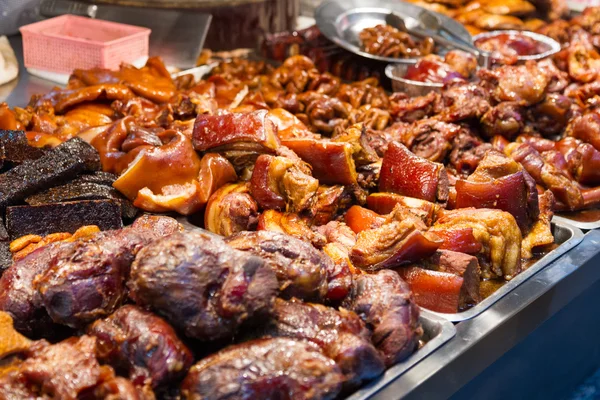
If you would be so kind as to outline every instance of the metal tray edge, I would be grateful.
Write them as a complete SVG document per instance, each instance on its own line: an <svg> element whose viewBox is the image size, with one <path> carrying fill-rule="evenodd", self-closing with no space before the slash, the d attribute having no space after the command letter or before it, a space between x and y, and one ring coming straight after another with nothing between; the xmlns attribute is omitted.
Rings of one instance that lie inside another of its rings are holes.
<svg viewBox="0 0 600 400"><path fill-rule="evenodd" d="M446 343L456 335L456 329L453 323L444 318L438 316L428 310L421 309L420 320L426 333L431 331L438 327L439 329L438 333L433 337L420 349L403 361L386 370L382 376L366 385L350 395L344 400L365 400L373 397L391 383L399 378L406 372Z"/></svg>
<svg viewBox="0 0 600 400"><path fill-rule="evenodd" d="M561 221L554 221L553 219L552 224L556 227L570 231L571 237L563 243L546 255L525 271L519 274L513 279L480 303L468 310L458 313L449 314L436 312L426 310L432 314L452 322L460 322L474 318L482 313L521 284L533 276L579 244L583 240L584 234L580 229L572 224Z"/></svg>
<svg viewBox="0 0 600 400"><path fill-rule="evenodd" d="M555 222L563 224L571 225L580 229L585 230L591 230L595 229L600 228L600 220L592 222L584 222L576 221L566 217L555 215L553 218L552 222Z"/></svg>

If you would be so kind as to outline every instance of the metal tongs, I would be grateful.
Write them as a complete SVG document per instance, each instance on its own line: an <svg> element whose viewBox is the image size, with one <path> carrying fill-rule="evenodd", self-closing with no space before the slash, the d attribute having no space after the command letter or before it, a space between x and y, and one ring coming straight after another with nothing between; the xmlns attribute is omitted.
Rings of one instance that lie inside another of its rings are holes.
<svg viewBox="0 0 600 400"><path fill-rule="evenodd" d="M407 27L403 18L392 12L386 15L386 23L391 26L397 29L408 33L420 38L431 37L436 43L446 47L455 48L473 54L477 59L479 65L485 68L489 67L491 62L491 53L479 49L471 43L464 40L445 26L439 18L433 13L427 10L422 10L419 15L417 20L418 26L411 28Z"/></svg>

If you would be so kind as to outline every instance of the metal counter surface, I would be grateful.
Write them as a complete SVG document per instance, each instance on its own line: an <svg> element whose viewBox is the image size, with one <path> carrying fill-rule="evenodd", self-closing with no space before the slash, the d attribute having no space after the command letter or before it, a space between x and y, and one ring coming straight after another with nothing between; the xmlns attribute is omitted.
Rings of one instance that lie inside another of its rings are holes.
<svg viewBox="0 0 600 400"><path fill-rule="evenodd" d="M448 398L468 385L472 385L506 353L513 349L539 327L569 305L581 294L594 285L600 285L600 231L589 231L579 245L524 283L476 318L456 324L457 336L372 397L378 399L439 399ZM20 74L17 82L12 82L0 87L0 96L11 106L25 106L32 95L48 92L56 84L29 75L22 64L22 43L19 35L9 39L20 62Z"/></svg>

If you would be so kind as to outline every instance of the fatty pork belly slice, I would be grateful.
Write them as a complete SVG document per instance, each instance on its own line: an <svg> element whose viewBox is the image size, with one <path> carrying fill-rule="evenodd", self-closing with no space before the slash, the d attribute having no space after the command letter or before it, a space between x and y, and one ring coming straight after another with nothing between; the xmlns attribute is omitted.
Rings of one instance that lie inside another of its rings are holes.
<svg viewBox="0 0 600 400"><path fill-rule="evenodd" d="M446 170L442 164L436 163L415 155L403 145L397 142L390 143L383 159L380 175L379 184L379 192L391 192L410 197L414 197L432 202L446 203L448 199L448 176Z"/></svg>
<svg viewBox="0 0 600 400"><path fill-rule="evenodd" d="M398 271L404 280L408 283L418 305L437 312L454 313L461 311L471 305L477 304L481 300L480 289L480 267L476 257L461 253L439 249L433 256L417 265L399 268Z"/></svg>
<svg viewBox="0 0 600 400"><path fill-rule="evenodd" d="M260 154L274 154L281 144L277 133L277 127L268 116L268 110L258 110L250 113L228 113L220 115L199 115L195 122L192 137L192 141L195 149L200 152L210 151L218 153L226 157L234 166L238 172L253 165Z"/></svg>
<svg viewBox="0 0 600 400"><path fill-rule="evenodd" d="M189 337L204 340L214 340L231 338L242 324L248 320L255 319L266 313L271 307L279 286L276 275L268 265L260 258L231 248L220 239L212 235L193 232L183 232L173 234L159 239L141 251L132 265L128 285L132 299L139 305L153 310L166 319L177 329Z"/></svg>
<svg viewBox="0 0 600 400"><path fill-rule="evenodd" d="M98 320L87 328L87 333L97 339L97 347L96 352L98 359L112 366L118 371L124 371L133 383L140 386L148 384L155 388L165 387L182 379L193 363L193 354L179 338L173 328L163 319L134 305L124 305L107 318Z"/></svg>
<svg viewBox="0 0 600 400"><path fill-rule="evenodd" d="M182 399L189 400L199 399L226 400L258 399L265 400L293 399L302 400L335 400L340 392L344 378L340 369L332 359L324 355L316 344L306 341L287 338L269 338L254 340L228 347L201 360L193 366L181 386Z"/></svg>
<svg viewBox="0 0 600 400"><path fill-rule="evenodd" d="M480 263L482 278L486 279L495 278L503 278L508 281L521 272L521 248L522 234L513 216L509 213L494 209L487 209L464 208L444 211L429 232L435 234L438 229L445 232L457 229L472 229L472 234L482 247L476 255Z"/></svg>
<svg viewBox="0 0 600 400"><path fill-rule="evenodd" d="M383 373L385 369L384 360L371 342L371 333L357 314L343 308L338 311L332 308L319 304L304 303L297 300L288 301L276 299L269 321L254 334L265 335L271 337L285 337L308 340L316 344L323 350L324 354L335 361L344 375L344 389L350 389L355 388Z"/></svg>
<svg viewBox="0 0 600 400"><path fill-rule="evenodd" d="M455 207L460 208L474 207L479 208L496 208L510 213L516 220L523 234L526 234L537 219L539 214L538 195L535 182L520 164L496 150L489 150L479 164L476 170L465 180L458 180L455 185L456 192Z"/></svg>
<svg viewBox="0 0 600 400"><path fill-rule="evenodd" d="M372 332L372 342L383 356L387 368L403 360L417 350L419 342L423 334L423 330L419 320L419 309L408 285L396 271L386 269L370 274L359 274L354 277L351 292L341 305L346 309L355 312L365 323Z"/></svg>
<svg viewBox="0 0 600 400"><path fill-rule="evenodd" d="M364 230L358 233L356 245L350 250L350 259L355 267L367 271L374 271L386 268L391 268L414 262L431 255L438 249L442 242L437 236L427 233L427 227L419 217L400 205L397 205L393 211L387 217L384 223L377 228Z"/></svg>
<svg viewBox="0 0 600 400"><path fill-rule="evenodd" d="M280 294L287 298L296 297L303 300L321 301L326 297L328 290L327 282L328 272L334 270L334 265L331 259L326 255L307 242L282 233L264 230L253 232L242 232L227 238L225 242L230 246L235 249L253 254L265 260L268 266L272 268L278 277Z"/></svg>

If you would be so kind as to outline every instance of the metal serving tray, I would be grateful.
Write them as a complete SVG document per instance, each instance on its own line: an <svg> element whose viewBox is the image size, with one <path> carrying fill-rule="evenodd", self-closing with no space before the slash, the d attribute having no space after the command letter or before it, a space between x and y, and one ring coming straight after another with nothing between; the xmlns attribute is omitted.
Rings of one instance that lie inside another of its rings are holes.
<svg viewBox="0 0 600 400"><path fill-rule="evenodd" d="M569 224L583 230L591 230L600 228L600 216L596 220L585 222L576 220L569 217L565 215L555 215L553 218L553 222L564 224ZM579 212L585 212L590 210L584 210Z"/></svg>
<svg viewBox="0 0 600 400"><path fill-rule="evenodd" d="M455 336L456 330L453 323L430 312L422 309L420 319L424 332L423 338L426 342L423 347L418 350L405 360L387 369L381 377L364 386L345 399L347 400L365 400L371 398L388 385L396 380L404 373L443 345Z"/></svg>
<svg viewBox="0 0 600 400"><path fill-rule="evenodd" d="M559 246L547 254L524 271L519 274L478 304L467 310L457 313L442 313L430 311L433 314L441 317L453 322L458 322L474 318L531 277L554 261L581 242L584 236L582 231L571 224L561 222L557 222L553 220L552 225L555 241Z"/></svg>

